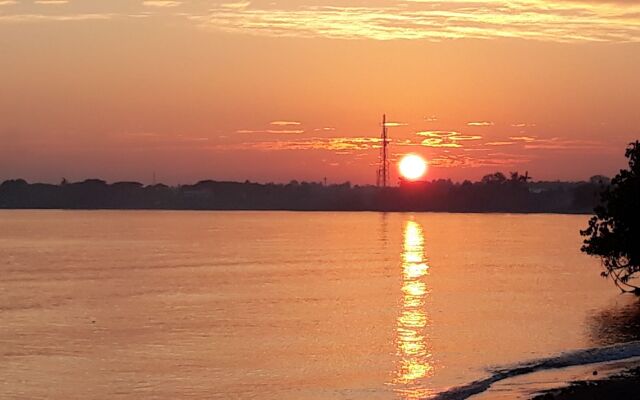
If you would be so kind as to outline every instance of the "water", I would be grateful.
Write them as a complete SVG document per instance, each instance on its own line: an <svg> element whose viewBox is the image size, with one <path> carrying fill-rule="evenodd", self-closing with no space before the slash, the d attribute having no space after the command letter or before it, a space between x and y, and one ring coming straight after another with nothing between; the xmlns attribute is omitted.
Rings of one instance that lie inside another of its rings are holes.
<svg viewBox="0 0 640 400"><path fill-rule="evenodd" d="M0 216L0 398L7 399L152 399L418 399L488 376L486 369L556 355L563 352L639 339L635 330L616 329L610 322L622 315L637 324L637 305L600 277L598 261L581 254L579 230L585 226L588 216L363 213L45 211L1 211Z"/></svg>

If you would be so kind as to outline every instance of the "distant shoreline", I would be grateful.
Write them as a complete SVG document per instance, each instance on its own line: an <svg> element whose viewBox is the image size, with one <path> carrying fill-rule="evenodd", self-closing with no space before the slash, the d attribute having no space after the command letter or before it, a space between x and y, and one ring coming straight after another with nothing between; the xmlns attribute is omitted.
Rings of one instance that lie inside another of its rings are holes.
<svg viewBox="0 0 640 400"><path fill-rule="evenodd" d="M599 202L600 194L609 183L604 177L592 177L589 182L531 182L529 177L512 173L510 180L501 173L484 176L482 181L455 183L450 180L437 180L426 182L401 182L400 186L386 187L352 185L348 182L337 184L292 181L286 184L215 181L201 181L191 185L169 186L163 184L145 185L138 182L120 182L110 183L97 179L90 179L80 182L63 181L57 185L27 182L21 179L4 181L0 186L0 209L158 210L279 211L350 211L407 212L499 213L590 214Z"/></svg>
<svg viewBox="0 0 640 400"><path fill-rule="evenodd" d="M300 210L292 209L195 209L149 208L6 208L0 207L0 211L132 211L136 212L157 211L201 212L264 212L303 213L422 213L445 214L475 214L498 215L502 214L507 215L577 215L588 216L593 214L590 212L518 212L496 211L451 211L405 210L400 211L388 210L325 210L319 209L315 210L311 209Z"/></svg>

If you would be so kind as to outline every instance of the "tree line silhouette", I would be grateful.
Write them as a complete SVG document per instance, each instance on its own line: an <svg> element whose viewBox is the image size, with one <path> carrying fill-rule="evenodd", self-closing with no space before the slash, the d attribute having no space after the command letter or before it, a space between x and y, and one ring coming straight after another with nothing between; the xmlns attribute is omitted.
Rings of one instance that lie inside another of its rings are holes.
<svg viewBox="0 0 640 400"><path fill-rule="evenodd" d="M118 182L110 184L102 180L92 179L72 183L64 180L59 184L29 183L22 179L8 180L0 184L0 208L11 209L165 209L188 210L304 210L327 211L414 211L552 213L590 213L599 201L599 195L609 184L609 179L603 176L595 176L585 182L533 182L529 176L513 172L508 177L500 172L484 176L479 182L464 181L460 183L442 179L424 182L400 182L400 186L383 188L365 185L352 185L348 182L328 185L315 182L302 182L292 181L286 184L218 181L206 180L194 184L171 187L163 184L146 185L136 182Z"/></svg>

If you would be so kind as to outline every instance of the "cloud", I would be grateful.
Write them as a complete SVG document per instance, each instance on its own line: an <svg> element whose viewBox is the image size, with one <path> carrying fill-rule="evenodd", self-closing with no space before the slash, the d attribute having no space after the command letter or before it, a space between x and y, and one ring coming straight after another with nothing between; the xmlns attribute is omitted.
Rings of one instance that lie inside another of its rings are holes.
<svg viewBox="0 0 640 400"><path fill-rule="evenodd" d="M525 144L524 149L529 149L561 150L592 149L602 149L603 145L602 143L595 141L569 140L565 140L557 138L545 140L540 140L530 143Z"/></svg>
<svg viewBox="0 0 640 400"><path fill-rule="evenodd" d="M408 124L407 123L397 122L385 122L385 126L388 127L395 127L408 126Z"/></svg>
<svg viewBox="0 0 640 400"><path fill-rule="evenodd" d="M101 20L108 20L114 17L116 14L106 13L91 13L87 14L72 14L60 15L38 14L24 14L0 15L0 22L15 23L23 23L42 22L51 21L55 22L72 21Z"/></svg>
<svg viewBox="0 0 640 400"><path fill-rule="evenodd" d="M508 138L510 139L510 140L522 142L533 142L537 140L537 138L536 137L528 136L513 136Z"/></svg>
<svg viewBox="0 0 640 400"><path fill-rule="evenodd" d="M529 150L569 151L576 150L593 150L602 149L607 147L606 143L590 140L569 139L560 137L544 138L540 138L536 136L512 136L505 140L496 140L485 142L475 142L471 143L467 146L464 141L477 141L483 138L479 135L464 135L458 132L452 131L426 131L417 133L417 135L425 137L419 145L434 148L440 148L445 153L453 151L457 149L466 152L489 152L498 147L510 146L509 148L520 153ZM395 145L416 145L410 142L402 143L396 142Z"/></svg>
<svg viewBox="0 0 640 400"><path fill-rule="evenodd" d="M194 15L190 17L202 26L221 31L269 36L336 38L340 39L411 40L439 40L465 38L485 39L496 38L515 38L559 42L581 42L590 41L613 42L640 42L640 5L634 1L623 2L514 0L507 2L496 0L461 1L457 0L431 0L400 2L381 0L374 6L343 6L315 4L300 5L287 8L274 4L262 7L251 6L247 3L229 3L212 8L208 15Z"/></svg>
<svg viewBox="0 0 640 400"><path fill-rule="evenodd" d="M272 129L268 129L264 130L237 130L236 133L245 134L253 134L257 133L270 134L301 134L305 132L304 130L294 129L278 129L280 130Z"/></svg>
<svg viewBox="0 0 640 400"><path fill-rule="evenodd" d="M462 147L462 145L453 141L451 141L447 139L443 139L427 138L429 139L424 139L421 143L422 146L428 147L447 148L447 147L452 148L458 148Z"/></svg>
<svg viewBox="0 0 640 400"><path fill-rule="evenodd" d="M148 151L151 149L170 149L174 150L178 148L185 149L199 149L208 148L210 144L210 138L206 137L192 136L179 133L160 133L144 131L138 132L111 132L106 134L101 137L102 141L99 146L111 146L129 151ZM87 141L87 137L80 137L72 141L75 148L94 148L97 144Z"/></svg>
<svg viewBox="0 0 640 400"><path fill-rule="evenodd" d="M220 150L247 150L270 151L301 150L325 150L345 155L350 154L354 151L376 149L380 147L381 139L368 137L345 137L323 138L316 137L311 138L292 140L260 141L261 142L247 142L243 143L217 146L216 148Z"/></svg>
<svg viewBox="0 0 640 400"><path fill-rule="evenodd" d="M461 154L444 154L433 157L429 159L430 166L444 168L449 168L454 167L458 168L495 167L499 167L516 165L526 163L531 161L530 157L519 155L503 153L490 153L488 154L479 155Z"/></svg>
<svg viewBox="0 0 640 400"><path fill-rule="evenodd" d="M251 4L250 1L239 1L237 2L224 3L219 6L227 9L244 9L248 7Z"/></svg>
<svg viewBox="0 0 640 400"><path fill-rule="evenodd" d="M557 137L547 138L540 138L533 136L516 136L514 137L509 137L510 140L517 142L523 145L524 149L535 150L565 150L588 149L600 149L607 147L606 144L598 141L588 140L576 140Z"/></svg>
<svg viewBox="0 0 640 400"><path fill-rule="evenodd" d="M573 3L581 3L606 4L611 4L628 5L637 4L637 0L561 0L563 1Z"/></svg>
<svg viewBox="0 0 640 400"><path fill-rule="evenodd" d="M479 135L462 135L461 133L454 131L423 131L415 133L420 136L423 136L439 138L449 138L453 140L459 141L464 140L477 140L483 137Z"/></svg>
<svg viewBox="0 0 640 400"><path fill-rule="evenodd" d="M490 121L480 121L476 122L468 122L467 125L470 126L482 127L489 126L493 126L494 124L494 122Z"/></svg>
<svg viewBox="0 0 640 400"><path fill-rule="evenodd" d="M245 134L300 134L305 133L305 130L298 128L302 123L297 121L275 120L277 121L272 121L268 124L280 129L272 129L268 128L264 129L241 129L236 131L236 133Z"/></svg>
<svg viewBox="0 0 640 400"><path fill-rule="evenodd" d="M67 4L70 2L67 0L35 0L34 2L35 4L48 5L60 5Z"/></svg>
<svg viewBox="0 0 640 400"><path fill-rule="evenodd" d="M488 142L484 143L484 145L491 146L499 146L512 145L516 143L517 142L511 141L496 141L492 142Z"/></svg>
<svg viewBox="0 0 640 400"><path fill-rule="evenodd" d="M422 132L417 132L416 135L427 137L421 143L422 146L439 148L458 148L462 147L461 141L477 140L482 139L482 136L476 135L462 135L461 133L453 131L424 131Z"/></svg>
<svg viewBox="0 0 640 400"><path fill-rule="evenodd" d="M512 127L521 127L519 128L526 127L536 127L536 124L518 123L514 123L516 124L511 124Z"/></svg>
<svg viewBox="0 0 640 400"><path fill-rule="evenodd" d="M165 0L145 0L141 3L145 6L154 7L176 7L181 5L183 1Z"/></svg>
<svg viewBox="0 0 640 400"><path fill-rule="evenodd" d="M301 125L301 123L296 121L274 121L270 122L270 125L283 126L292 126Z"/></svg>
<svg viewBox="0 0 640 400"><path fill-rule="evenodd" d="M395 139L397 140L392 140L393 145L396 146L417 146L421 145L420 143L416 143L409 139Z"/></svg>
<svg viewBox="0 0 640 400"><path fill-rule="evenodd" d="M363 6L341 5L323 0L292 2L261 2L255 5L249 1L233 1L206 7L181 0L142 0L136 4L158 9L189 6L189 12L173 14L177 18L186 18L199 26L216 31L276 37L325 38L358 40L362 39L385 40L426 40L437 41L465 38L481 39L508 38L557 42L640 42L640 2L633 0L512 0L507 2L500 0L379 0L375 2L357 2ZM1 21L78 20L78 15L4 15ZM114 7L109 14L123 16L141 16L132 11L125 12ZM69 0L34 0L35 4L67 4ZM24 4L14 0L0 0L0 5Z"/></svg>

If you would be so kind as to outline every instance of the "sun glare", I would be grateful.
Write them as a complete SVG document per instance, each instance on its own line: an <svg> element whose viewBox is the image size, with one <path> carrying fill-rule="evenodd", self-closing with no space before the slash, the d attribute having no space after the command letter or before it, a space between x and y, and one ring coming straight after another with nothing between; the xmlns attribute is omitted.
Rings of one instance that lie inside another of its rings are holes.
<svg viewBox="0 0 640 400"><path fill-rule="evenodd" d="M416 180L423 176L427 169L427 162L423 158L418 155L414 154L406 154L401 160L399 164L399 171L403 178L410 180Z"/></svg>

